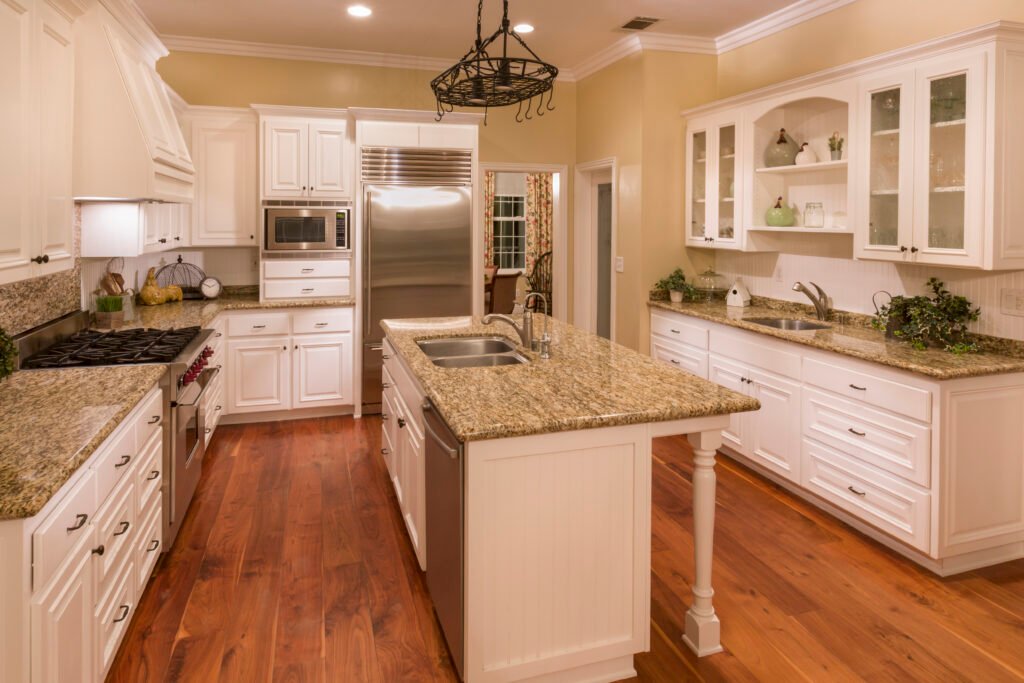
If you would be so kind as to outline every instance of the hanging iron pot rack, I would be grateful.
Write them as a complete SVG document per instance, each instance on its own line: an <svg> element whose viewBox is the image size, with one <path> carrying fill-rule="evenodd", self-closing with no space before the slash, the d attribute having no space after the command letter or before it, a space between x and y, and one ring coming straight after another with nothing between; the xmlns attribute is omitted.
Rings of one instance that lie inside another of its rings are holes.
<svg viewBox="0 0 1024 683"><path fill-rule="evenodd" d="M483 0L478 0L477 35L473 48L457 63L432 80L431 87L436 97L438 122L447 113L453 113L455 106L485 108L485 125L487 110L491 107L511 106L518 103L516 122L529 120L553 110L554 81L558 74L558 68L543 61L510 26L508 15L508 0L503 0L503 16L500 27L488 38L482 39L482 14ZM530 57L509 57L508 52L510 37L527 51ZM490 56L488 49L500 45L502 56Z"/></svg>

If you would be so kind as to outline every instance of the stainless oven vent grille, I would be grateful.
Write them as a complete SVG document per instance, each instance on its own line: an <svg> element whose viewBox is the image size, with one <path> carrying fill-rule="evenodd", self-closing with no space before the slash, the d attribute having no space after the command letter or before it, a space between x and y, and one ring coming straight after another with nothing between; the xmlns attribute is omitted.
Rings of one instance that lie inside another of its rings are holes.
<svg viewBox="0 0 1024 683"><path fill-rule="evenodd" d="M362 147L362 182L377 183L446 184L472 184L472 151L410 148L370 147Z"/></svg>

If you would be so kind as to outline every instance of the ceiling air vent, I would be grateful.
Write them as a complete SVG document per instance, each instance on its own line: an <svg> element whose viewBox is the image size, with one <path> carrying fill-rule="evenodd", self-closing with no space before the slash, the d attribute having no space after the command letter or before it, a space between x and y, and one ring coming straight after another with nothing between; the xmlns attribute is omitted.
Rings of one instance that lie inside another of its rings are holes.
<svg viewBox="0 0 1024 683"><path fill-rule="evenodd" d="M659 19L650 17L642 17L638 16L625 23L621 28L625 30L640 31L646 29L655 23L659 21Z"/></svg>

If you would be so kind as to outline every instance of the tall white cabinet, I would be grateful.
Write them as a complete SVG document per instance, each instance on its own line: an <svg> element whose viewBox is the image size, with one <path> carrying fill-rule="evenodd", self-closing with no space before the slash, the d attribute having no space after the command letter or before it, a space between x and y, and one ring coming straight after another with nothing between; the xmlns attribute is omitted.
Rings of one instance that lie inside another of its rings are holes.
<svg viewBox="0 0 1024 683"><path fill-rule="evenodd" d="M353 161L352 145L349 139L349 125L346 119L317 119L269 116L262 119L263 141L263 198L343 199L352 197L352 167Z"/></svg>
<svg viewBox="0 0 1024 683"><path fill-rule="evenodd" d="M74 49L72 22L81 12L74 5L60 0L22 0L0 5L0 149L4 149L4 163L0 172L0 284L69 269L73 266L72 169L71 147L74 105Z"/></svg>

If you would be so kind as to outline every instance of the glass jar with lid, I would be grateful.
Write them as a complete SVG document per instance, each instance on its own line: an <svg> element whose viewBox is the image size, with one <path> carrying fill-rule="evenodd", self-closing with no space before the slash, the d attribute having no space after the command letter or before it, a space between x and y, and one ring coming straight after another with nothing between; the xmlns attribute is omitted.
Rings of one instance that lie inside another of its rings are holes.
<svg viewBox="0 0 1024 683"><path fill-rule="evenodd" d="M822 202L807 202L805 206L803 227L812 228L823 228L825 223L825 214Z"/></svg>
<svg viewBox="0 0 1024 683"><path fill-rule="evenodd" d="M705 300L709 302L724 299L728 292L728 285L725 276L717 273L710 267L699 275L698 275L694 282L694 288L701 296Z"/></svg>

